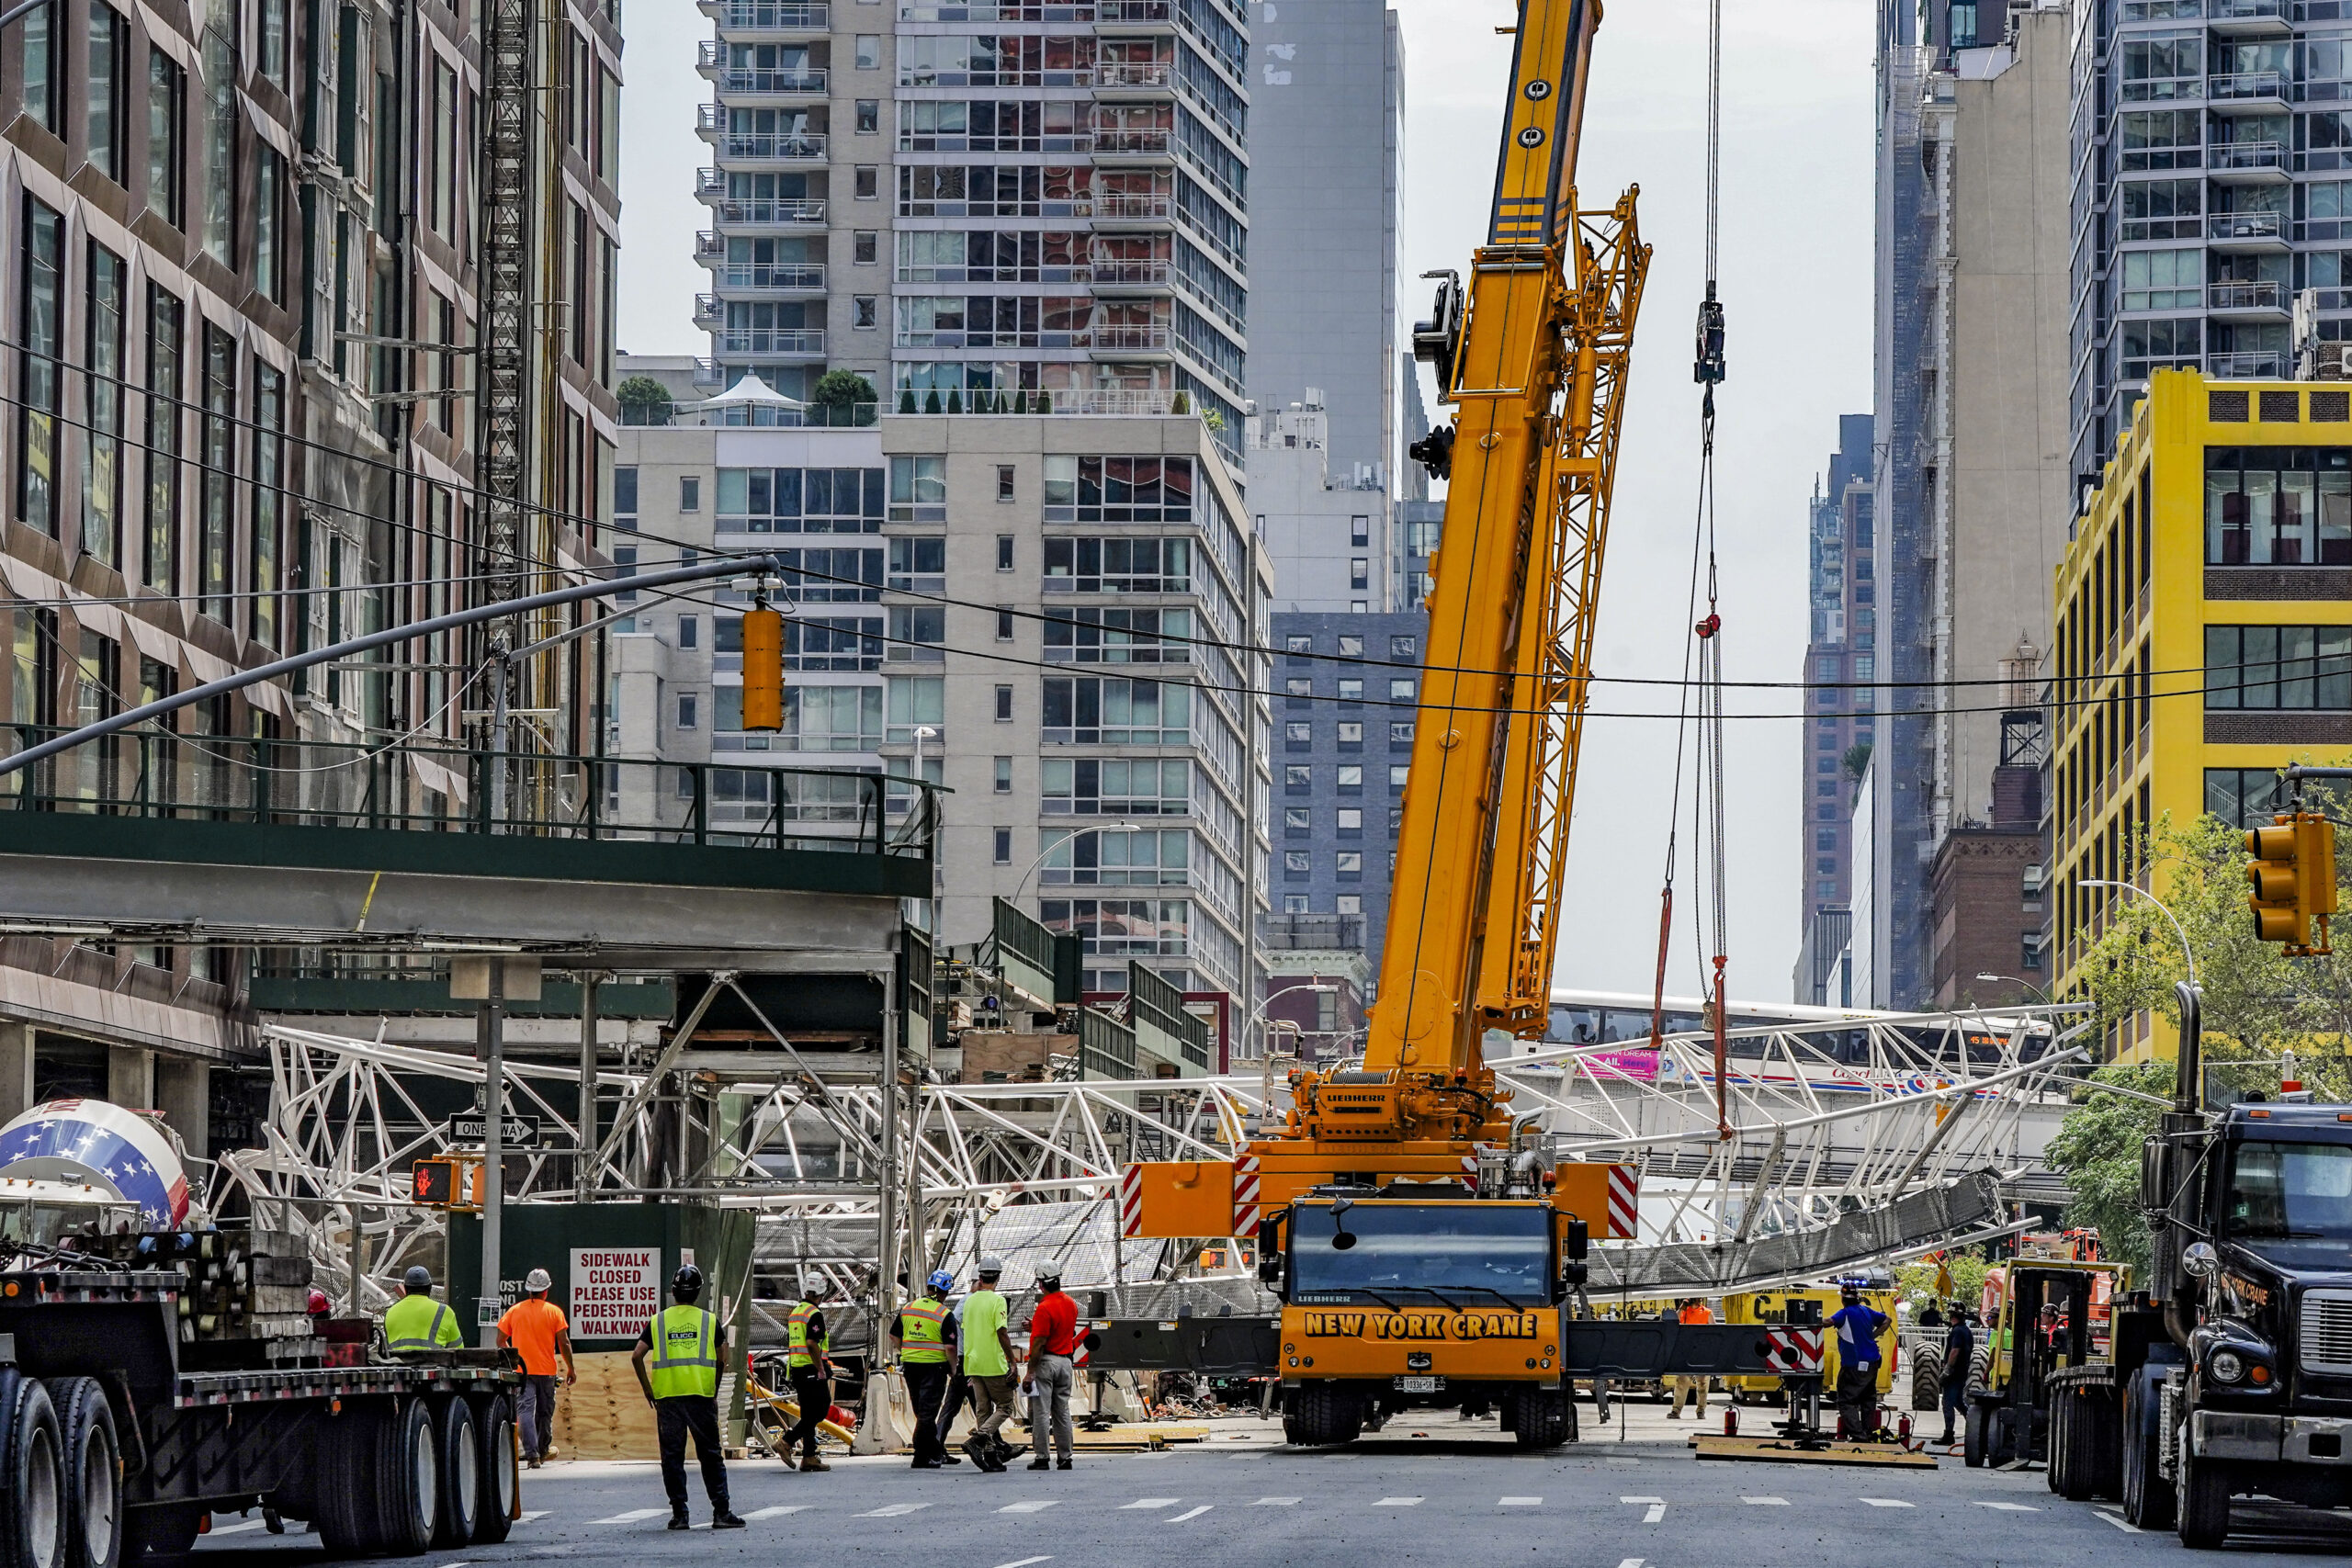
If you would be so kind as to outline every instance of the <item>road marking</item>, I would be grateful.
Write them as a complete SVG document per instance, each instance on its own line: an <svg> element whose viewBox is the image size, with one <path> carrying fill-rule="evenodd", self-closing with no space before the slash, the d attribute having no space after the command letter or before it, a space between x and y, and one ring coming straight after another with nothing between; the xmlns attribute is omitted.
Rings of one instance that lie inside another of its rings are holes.
<svg viewBox="0 0 2352 1568"><path fill-rule="evenodd" d="M1604 1463L1611 1465L1623 1466L1635 1466L1641 1462L1638 1458L1631 1457L1609 1457L1604 1459Z"/></svg>
<svg viewBox="0 0 2352 1568"><path fill-rule="evenodd" d="M1212 1510L1213 1506L1202 1505L1194 1507L1183 1513L1169 1517L1164 1522L1171 1523L1182 1522L1196 1517Z"/></svg>
<svg viewBox="0 0 2352 1568"><path fill-rule="evenodd" d="M1629 1505L1663 1503L1663 1498L1651 1495L1620 1495L1621 1504Z"/></svg>
<svg viewBox="0 0 2352 1568"><path fill-rule="evenodd" d="M218 1537L262 1529L267 1522L264 1519L256 1518L226 1525L215 1525L204 1533L210 1537Z"/></svg>
<svg viewBox="0 0 2352 1568"><path fill-rule="evenodd" d="M1788 1500L1782 1497L1768 1495L1743 1495L1742 1500L1744 1504L1754 1506L1788 1506Z"/></svg>
<svg viewBox="0 0 2352 1568"><path fill-rule="evenodd" d="M526 1510L520 1515L517 1522L527 1523L548 1516L548 1510ZM455 1565L448 1565L448 1568L455 1568Z"/></svg>
<svg viewBox="0 0 2352 1568"><path fill-rule="evenodd" d="M931 1503L901 1503L888 1505L854 1516L857 1517L900 1517L933 1506Z"/></svg>
<svg viewBox="0 0 2352 1568"><path fill-rule="evenodd" d="M1916 1505L1907 1501L1887 1498L1862 1496L1859 1500L1869 1506L1884 1508L1914 1508Z"/></svg>
<svg viewBox="0 0 2352 1568"><path fill-rule="evenodd" d="M1644 1568L1645 1559L1634 1557L1623 1560L1617 1568Z"/></svg>
<svg viewBox="0 0 2352 1568"><path fill-rule="evenodd" d="M1171 1506L1182 1500L1175 1497L1148 1497L1121 1506L1121 1510L1154 1510Z"/></svg>
<svg viewBox="0 0 2352 1568"><path fill-rule="evenodd" d="M999 1566L999 1568L1033 1568L1033 1565L1053 1561L1050 1555L1030 1557L1014 1561Z"/></svg>
<svg viewBox="0 0 2352 1568"><path fill-rule="evenodd" d="M1001 1508L996 1512L1016 1514L1034 1514L1057 1505L1056 1500L1029 1500L1012 1504Z"/></svg>
<svg viewBox="0 0 2352 1568"><path fill-rule="evenodd" d="M2132 1524L2119 1513L2100 1509L2095 1511L2095 1515L2128 1533L2145 1533L2138 1527Z"/></svg>
<svg viewBox="0 0 2352 1568"><path fill-rule="evenodd" d="M755 1510L744 1516L747 1520L759 1520L786 1516L807 1510L813 1506L804 1505L774 1506Z"/></svg>
<svg viewBox="0 0 2352 1568"><path fill-rule="evenodd" d="M1296 1496L1268 1496L1257 1499L1252 1506L1295 1506L1302 1499Z"/></svg>
<svg viewBox="0 0 2352 1568"><path fill-rule="evenodd" d="M1543 1500L1541 1496L1505 1496L1498 1499L1498 1506L1541 1506Z"/></svg>
<svg viewBox="0 0 2352 1568"><path fill-rule="evenodd" d="M1418 1506L1424 1500L1421 1496L1390 1496L1380 1499L1373 1506L1381 1506L1408 1507Z"/></svg>
<svg viewBox="0 0 2352 1568"><path fill-rule="evenodd" d="M613 1516L590 1521L596 1525L613 1525L631 1523L666 1515L669 1509L656 1507L631 1510Z"/></svg>
<svg viewBox="0 0 2352 1568"><path fill-rule="evenodd" d="M2042 1511L2037 1507L2004 1501L1972 1500L1975 1506L2001 1511Z"/></svg>
<svg viewBox="0 0 2352 1568"><path fill-rule="evenodd" d="M1650 1504L1645 1511L1643 1521L1646 1524L1655 1524L1663 1520L1667 1506L1663 1501Z"/></svg>

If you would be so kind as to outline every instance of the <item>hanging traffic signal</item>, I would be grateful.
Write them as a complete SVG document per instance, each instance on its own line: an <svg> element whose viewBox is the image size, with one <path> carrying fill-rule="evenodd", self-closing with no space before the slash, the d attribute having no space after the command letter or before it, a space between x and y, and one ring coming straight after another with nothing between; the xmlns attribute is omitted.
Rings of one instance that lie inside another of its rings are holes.
<svg viewBox="0 0 2352 1568"><path fill-rule="evenodd" d="M742 728L748 732L777 732L783 728L783 615L763 605L746 612L742 617L741 641L742 666Z"/></svg>
<svg viewBox="0 0 2352 1568"><path fill-rule="evenodd" d="M2296 812L2277 817L2272 826L2248 829L2245 840L2252 860L2246 870L2253 890L2248 900L2259 941L2283 942L2290 957L2330 953L2328 924L2336 906L2336 892L2333 825L2316 813Z"/></svg>

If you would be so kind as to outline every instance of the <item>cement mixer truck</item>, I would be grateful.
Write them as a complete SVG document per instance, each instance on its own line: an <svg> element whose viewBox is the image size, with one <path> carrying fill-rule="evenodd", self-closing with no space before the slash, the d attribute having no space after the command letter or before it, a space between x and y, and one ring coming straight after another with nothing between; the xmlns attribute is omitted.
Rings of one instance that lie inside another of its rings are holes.
<svg viewBox="0 0 2352 1568"><path fill-rule="evenodd" d="M369 1357L366 1321L311 1312L311 1257L299 1235L212 1221L198 1203L175 1141L157 1122L106 1101L50 1100L0 1128L0 1568L157 1562L187 1553L216 1513L260 1506L312 1525L331 1555L406 1554L503 1542L520 1511L514 1373L500 1352L458 1350L390 1362Z"/></svg>

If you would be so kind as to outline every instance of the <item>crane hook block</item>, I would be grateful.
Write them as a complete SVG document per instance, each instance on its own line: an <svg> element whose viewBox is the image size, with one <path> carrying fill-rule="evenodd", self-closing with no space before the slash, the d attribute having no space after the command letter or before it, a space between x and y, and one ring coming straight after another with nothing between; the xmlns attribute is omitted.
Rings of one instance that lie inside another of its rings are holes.
<svg viewBox="0 0 2352 1568"><path fill-rule="evenodd" d="M1713 298L1712 286L1707 298L1699 306L1693 381L1712 387L1724 382L1726 372L1724 348L1724 313L1722 304Z"/></svg>
<svg viewBox="0 0 2352 1568"><path fill-rule="evenodd" d="M1696 636L1702 639L1711 638L1721 629L1720 615L1711 613L1709 616L1697 623L1694 628Z"/></svg>
<svg viewBox="0 0 2352 1568"><path fill-rule="evenodd" d="M1432 430L1420 440L1410 444L1408 448L1408 457L1424 465L1432 478L1442 479L1450 478L1451 456L1455 437L1455 429L1449 424Z"/></svg>

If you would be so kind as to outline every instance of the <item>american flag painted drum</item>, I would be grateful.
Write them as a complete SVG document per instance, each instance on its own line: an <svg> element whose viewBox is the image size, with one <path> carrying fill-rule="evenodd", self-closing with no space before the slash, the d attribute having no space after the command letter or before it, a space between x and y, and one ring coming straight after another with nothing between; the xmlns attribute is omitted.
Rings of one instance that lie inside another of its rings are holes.
<svg viewBox="0 0 2352 1568"><path fill-rule="evenodd" d="M164 1134L142 1118L117 1105L95 1100L58 1100L30 1109L0 1129L0 1173L22 1179L51 1180L97 1186L140 1206L146 1223L157 1229L171 1229L186 1222L190 1198L183 1168Z"/></svg>

